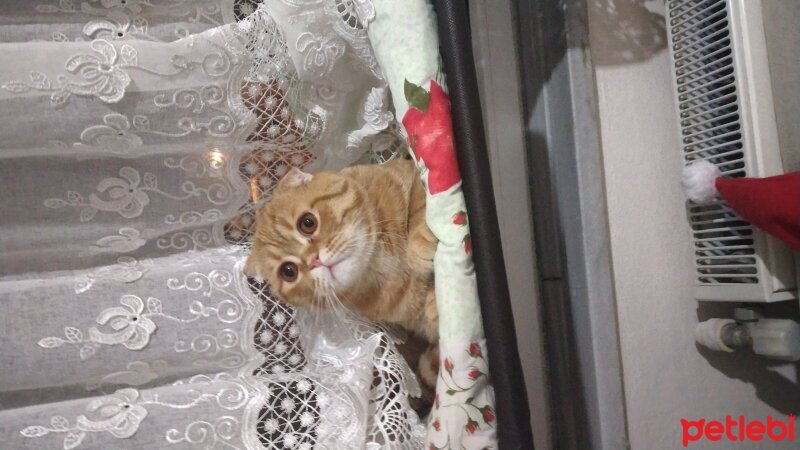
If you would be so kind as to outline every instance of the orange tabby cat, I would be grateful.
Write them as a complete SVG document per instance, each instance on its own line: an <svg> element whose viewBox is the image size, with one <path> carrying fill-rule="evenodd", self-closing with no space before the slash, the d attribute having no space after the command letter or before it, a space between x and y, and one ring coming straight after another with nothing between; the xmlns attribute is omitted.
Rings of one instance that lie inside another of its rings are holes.
<svg viewBox="0 0 800 450"><path fill-rule="evenodd" d="M293 168L280 181L271 200L258 214L252 252L247 262L246 273L266 278L278 300L304 308L332 308L341 304L374 321L400 325L428 343L428 349L419 360L417 372L428 395L435 384L438 367L438 314L435 301L433 278L433 257L437 241L425 223L425 191L413 162L408 160L396 160L381 166L353 166L338 172L305 173ZM402 352L413 367L415 357L407 355L410 351Z"/></svg>

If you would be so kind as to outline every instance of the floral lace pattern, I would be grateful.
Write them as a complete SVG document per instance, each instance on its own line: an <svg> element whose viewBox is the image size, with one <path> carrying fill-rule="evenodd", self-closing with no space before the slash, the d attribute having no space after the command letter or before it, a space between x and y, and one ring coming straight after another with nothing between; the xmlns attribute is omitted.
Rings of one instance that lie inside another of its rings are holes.
<svg viewBox="0 0 800 450"><path fill-rule="evenodd" d="M109 177L102 180L97 184L96 192L89 195L86 201L81 194L74 191L68 191L65 200L55 198L44 201L44 205L50 208L58 208L69 206L81 209L80 221L91 221L99 211L114 212L127 219L135 218L141 215L149 203L151 194L161 195L177 201L189 199L193 197L204 196L209 203L215 205L223 205L228 202L232 191L230 184L223 180L211 184L207 187L197 187L193 181L185 181L181 187L182 193L175 194L163 191L158 188L158 179L153 173L147 172L143 174L131 167L126 166L119 169L119 177ZM182 214L185 218L194 215L204 216L204 213L192 212ZM166 223L174 222L176 219L172 215L165 217ZM210 210L214 215L219 214L218 210ZM165 160L165 165L170 166L170 160Z"/></svg>
<svg viewBox="0 0 800 450"><path fill-rule="evenodd" d="M89 290L97 280L113 280L128 283L132 283L140 279L149 269L154 264L152 260L148 259L140 261L134 258L127 256L122 256L117 259L117 264L101 267L82 276L75 277L75 283L74 288L76 293L80 294Z"/></svg>
<svg viewBox="0 0 800 450"><path fill-rule="evenodd" d="M141 421L147 417L148 412L139 400L139 391L130 388L121 390L113 395L99 398L89 403L86 407L86 411L97 417L90 419L85 415L81 415L76 418L73 425L66 417L57 415L50 418L50 426L33 425L25 428L20 432L23 436L31 438L40 437L52 433L66 433L63 442L63 448L66 450L78 448L88 433L94 433L107 432L117 438L126 438L132 436L137 430Z"/></svg>
<svg viewBox="0 0 800 450"><path fill-rule="evenodd" d="M70 80L64 75L59 75L56 82L51 82L49 77L41 72L30 72L29 81L11 81L3 84L2 88L14 93L23 93L33 90L51 92L50 100L54 106L63 104L73 95L92 95L105 102L110 103L118 102L124 95L131 79L125 69L135 68L137 64L137 54L134 48L126 45L122 46L119 53L113 45L103 39L92 42L91 47L94 53L81 54L73 56L66 61L64 66L67 72L75 75L75 80Z"/></svg>
<svg viewBox="0 0 800 450"><path fill-rule="evenodd" d="M34 165L7 165L0 179L18 179L25 206L13 211L32 232L23 248L4 242L0 263L19 272L0 280L0 297L14 305L16 313L0 318L2 333L15 332L17 320L32 334L11 339L0 358L3 365L30 369L12 372L0 382L0 415L10 432L2 437L16 448L163 448L421 448L426 429L407 404L406 392L418 390L411 371L397 352L393 333L354 321L343 335L340 321L307 316L273 300L267 286L245 279L240 271L254 222L253 211L270 196L277 180L291 167L337 167L357 161L384 162L405 154L406 147L390 107L386 86L368 42L365 26L375 13L369 0L269 1L244 0L213 2L189 0L38 0L20 8L44 24L30 30L21 46L44 45L50 53L20 63L0 73L0 101L37 112L33 120L15 125L30 132L10 134L6 145L21 149ZM37 404L39 397L14 397L15 390L54 392L51 403ZM58 241L49 240L52 223L59 223Z"/></svg>

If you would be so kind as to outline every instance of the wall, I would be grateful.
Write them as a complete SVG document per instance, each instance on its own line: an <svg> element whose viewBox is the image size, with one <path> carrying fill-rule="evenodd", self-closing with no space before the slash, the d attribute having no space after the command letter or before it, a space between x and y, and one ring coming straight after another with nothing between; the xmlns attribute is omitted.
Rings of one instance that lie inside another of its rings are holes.
<svg viewBox="0 0 800 450"><path fill-rule="evenodd" d="M677 127L673 112L669 60L663 26L664 0L590 0L590 38L598 91L607 196L630 446L635 450L664 450L681 448L680 418L723 419L725 415L744 415L753 419L764 419L770 414L785 419L787 413L800 413L800 396L797 385L783 374L797 373L794 366L779 366L751 355L716 354L698 349L693 340L693 329L698 320L714 314L725 316L730 312L725 306L699 306L692 298L691 251L678 175L681 166ZM724 442L706 443L689 446L693 449L714 448L780 449L796 448L797 444L766 442L735 446Z"/></svg>

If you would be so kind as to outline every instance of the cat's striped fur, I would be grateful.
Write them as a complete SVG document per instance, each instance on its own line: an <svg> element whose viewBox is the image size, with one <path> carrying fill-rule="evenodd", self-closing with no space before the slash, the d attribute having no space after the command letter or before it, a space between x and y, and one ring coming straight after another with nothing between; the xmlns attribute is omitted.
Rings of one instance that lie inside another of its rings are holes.
<svg viewBox="0 0 800 450"><path fill-rule="evenodd" d="M437 241L425 223L425 191L413 162L408 160L396 160L381 166L353 166L337 172L321 172L311 175L294 168L282 178L275 190L273 197L258 214L252 252L247 263L246 272L267 280L278 299L292 305L307 308L334 308L342 306L355 310L370 320L400 325L429 344L419 362L409 361L417 370L423 385L433 388L438 370L438 321L433 282L433 258Z"/></svg>

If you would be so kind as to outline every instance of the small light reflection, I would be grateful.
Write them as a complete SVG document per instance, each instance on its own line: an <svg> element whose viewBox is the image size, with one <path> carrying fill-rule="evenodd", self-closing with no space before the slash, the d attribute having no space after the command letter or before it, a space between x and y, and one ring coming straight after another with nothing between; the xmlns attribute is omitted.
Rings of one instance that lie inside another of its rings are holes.
<svg viewBox="0 0 800 450"><path fill-rule="evenodd" d="M210 167L217 169L222 168L225 162L226 156L222 151L217 148L214 148L209 151L206 156L209 162Z"/></svg>

